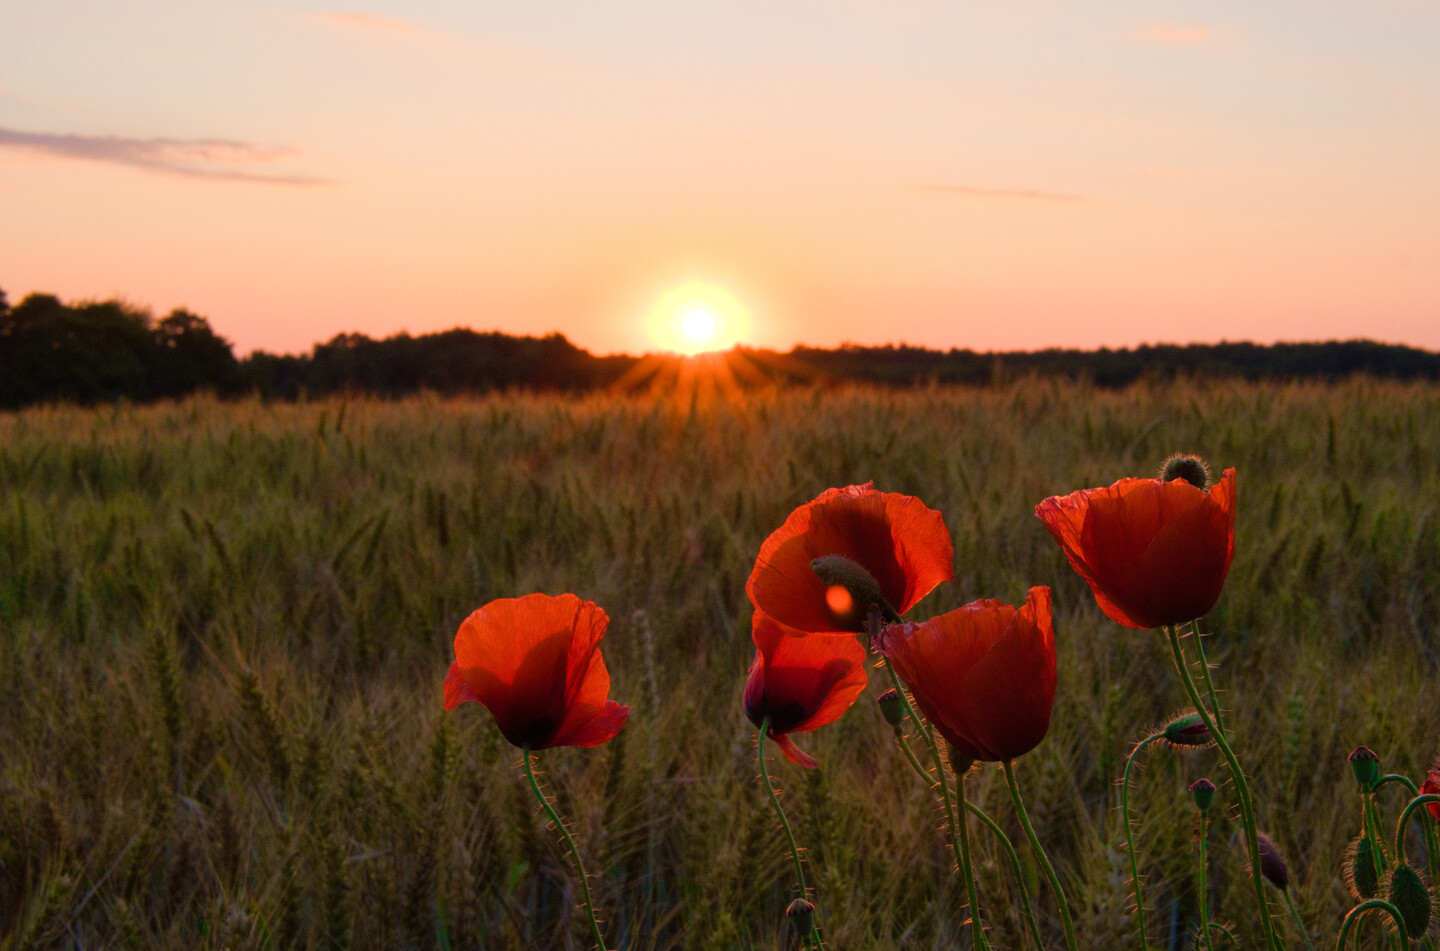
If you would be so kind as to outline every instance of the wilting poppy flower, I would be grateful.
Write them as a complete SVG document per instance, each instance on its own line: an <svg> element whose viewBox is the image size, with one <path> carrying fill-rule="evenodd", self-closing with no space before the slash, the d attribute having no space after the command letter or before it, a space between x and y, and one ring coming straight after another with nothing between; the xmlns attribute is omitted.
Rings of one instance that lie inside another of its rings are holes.
<svg viewBox="0 0 1440 951"><path fill-rule="evenodd" d="M883 632L881 649L910 689L922 712L964 759L1007 762L1033 749L1048 733L1057 680L1050 588L1031 587L1026 601L1019 609L994 599L979 600L924 622L890 626Z"/></svg>
<svg viewBox="0 0 1440 951"><path fill-rule="evenodd" d="M862 632L865 628L871 603L877 604L886 620L897 620L939 583L953 579L953 543L940 515L913 496L878 492L868 483L830 489L793 511L784 524L763 542L746 590L754 606L787 627L804 632Z"/></svg>
<svg viewBox="0 0 1440 951"><path fill-rule="evenodd" d="M1135 628L1154 628L1188 621L1205 615L1217 602L1234 553L1235 469L1226 469L1220 481L1204 491L1184 480L1125 478L1108 487L1089 489L1045 499L1034 510L1064 551L1073 569L1088 582L1102 610L1118 623Z"/></svg>
<svg viewBox="0 0 1440 951"><path fill-rule="evenodd" d="M807 768L817 768L816 761L797 747L787 734L810 731L838 719L853 703L867 683L866 650L858 640L848 637L834 637L790 631L758 610L753 615L752 636L757 648L743 693L743 706L747 718L759 728L768 719L768 734L791 761Z"/></svg>
<svg viewBox="0 0 1440 951"><path fill-rule="evenodd" d="M1420 795L1440 795L1440 766L1429 768L1426 778L1419 788ZM1426 803L1426 808L1436 820L1440 822L1440 803Z"/></svg>
<svg viewBox="0 0 1440 951"><path fill-rule="evenodd" d="M491 712L503 736L512 744L533 751L555 746L597 746L614 736L625 723L630 708L608 700L610 678L598 646L610 621L603 609L572 594L553 596L536 593L517 598L495 600L472 613L460 626L454 644L456 657L443 684L446 711L466 701L477 701Z"/></svg>

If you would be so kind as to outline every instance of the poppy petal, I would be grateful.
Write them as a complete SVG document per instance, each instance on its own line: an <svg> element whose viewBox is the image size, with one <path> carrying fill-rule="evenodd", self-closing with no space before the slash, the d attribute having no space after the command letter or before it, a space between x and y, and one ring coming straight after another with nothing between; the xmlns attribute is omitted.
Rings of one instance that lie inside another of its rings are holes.
<svg viewBox="0 0 1440 951"><path fill-rule="evenodd" d="M777 734L772 731L769 735L787 758L796 764L808 769L818 769L818 762L798 747L788 735L783 733Z"/></svg>

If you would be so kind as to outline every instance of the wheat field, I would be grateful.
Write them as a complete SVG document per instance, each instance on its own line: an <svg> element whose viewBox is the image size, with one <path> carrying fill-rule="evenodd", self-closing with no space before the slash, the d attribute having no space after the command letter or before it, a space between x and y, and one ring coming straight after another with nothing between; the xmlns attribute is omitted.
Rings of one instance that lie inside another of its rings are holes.
<svg viewBox="0 0 1440 951"><path fill-rule="evenodd" d="M1035 378L988 389L786 389L687 401L668 395L323 401L288 405L200 398L148 407L42 408L0 415L0 948L585 949L589 933L572 868L531 796L519 758L477 704L443 713L440 687L459 620L491 598L571 591L607 609L612 697L633 707L628 726L604 747L543 752L543 780L583 851L611 949L780 949L794 946L782 912L795 893L788 854L758 780L753 733L738 700L752 654L745 580L763 538L825 487L869 481L939 509L955 541L956 574L912 613L923 618L983 596L1019 602L1034 583L1054 587L1060 680L1050 736L1017 765L1035 823L1068 891L1082 948L1137 948L1116 783L1133 743L1184 704L1162 639L1109 622L1031 511L1046 496L1155 472L1169 452L1187 449L1238 472L1237 552L1224 595L1203 626L1238 754L1251 776L1260 821L1289 860L1292 895L1315 941L1330 947L1351 899L1340 872L1361 808L1345 755L1362 742L1391 770L1420 780L1440 738L1440 387L1359 380L1337 385L1174 382L1113 391ZM872 673L870 688L839 722L797 739L822 765L813 772L771 759L810 873L828 949L968 948L963 901L934 800L897 751L873 700L887 684ZM1221 786L1209 836L1213 914L1254 947L1257 913L1218 752L1147 751L1132 794L1153 946L1187 948L1197 916L1195 818L1185 787L1202 775ZM1029 946L1004 853L974 824L982 912L998 949ZM970 795L1022 844L1003 780L992 767L970 774ZM1050 946L1062 944L1054 903L1021 845ZM1304 943L1275 898L1289 947ZM1392 825L1403 801L1388 791L1381 807Z"/></svg>

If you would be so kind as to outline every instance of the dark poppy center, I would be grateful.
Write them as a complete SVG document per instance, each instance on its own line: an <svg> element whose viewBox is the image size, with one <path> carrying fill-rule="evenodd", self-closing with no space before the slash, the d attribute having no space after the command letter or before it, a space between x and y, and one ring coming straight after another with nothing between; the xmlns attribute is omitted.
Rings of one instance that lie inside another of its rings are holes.
<svg viewBox="0 0 1440 951"><path fill-rule="evenodd" d="M545 748L553 737L557 724L551 719L547 717L541 717L531 721L518 731L516 736L506 737L514 745L534 750Z"/></svg>
<svg viewBox="0 0 1440 951"><path fill-rule="evenodd" d="M771 732L784 733L803 722L807 716L806 708L801 704L793 701L778 706L769 712Z"/></svg>

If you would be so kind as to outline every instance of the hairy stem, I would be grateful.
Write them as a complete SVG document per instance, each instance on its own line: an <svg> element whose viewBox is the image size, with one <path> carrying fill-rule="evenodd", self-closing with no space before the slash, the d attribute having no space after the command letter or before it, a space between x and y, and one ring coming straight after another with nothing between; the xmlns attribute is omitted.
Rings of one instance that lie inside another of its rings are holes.
<svg viewBox="0 0 1440 951"><path fill-rule="evenodd" d="M1190 700L1210 732L1227 763L1236 789L1250 862L1252 880L1255 891L1267 948L1283 951L1276 932L1260 871L1260 861L1256 822L1248 782L1223 730L1204 704L1191 674L1179 640L1177 627L1170 626L1163 628L1167 635L1174 663Z"/></svg>
<svg viewBox="0 0 1440 951"><path fill-rule="evenodd" d="M1032 848L1040 862L1055 896L1064 929L1068 951L1077 951L1077 945L1071 916L1066 897L1057 874L1035 833L1013 772L1013 761L1003 761L1001 765L1005 775L1017 813Z"/></svg>
<svg viewBox="0 0 1440 951"><path fill-rule="evenodd" d="M552 822L562 835L578 871L585 905L588 913L598 951L607 951L597 918L587 877L579 852L568 829L540 788L532 766L532 755L527 747L522 750L527 776L533 792Z"/></svg>
<svg viewBox="0 0 1440 951"><path fill-rule="evenodd" d="M787 818L779 801L778 794L769 777L764 748L769 726L768 716L760 726L757 743L758 757L762 779L777 817L786 836L794 865L794 869L801 898L806 898L808 892L798 846ZM819 917L816 913L812 918L810 933L805 938L805 942L808 947L823 949L815 919Z"/></svg>
<svg viewBox="0 0 1440 951"><path fill-rule="evenodd" d="M1123 774L1121 796L1121 813L1132 876L1132 886L1135 908L1135 913L1142 949L1149 950L1145 927L1141 880L1129 811L1129 794L1131 786L1130 776L1133 763L1141 752L1150 744L1162 738L1165 733L1156 733L1140 741L1128 756Z"/></svg>

